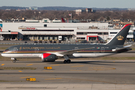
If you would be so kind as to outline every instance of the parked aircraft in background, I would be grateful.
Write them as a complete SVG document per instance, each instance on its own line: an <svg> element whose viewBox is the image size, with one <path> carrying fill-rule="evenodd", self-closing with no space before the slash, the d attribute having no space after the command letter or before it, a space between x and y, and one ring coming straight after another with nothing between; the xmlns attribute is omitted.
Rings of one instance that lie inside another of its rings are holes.
<svg viewBox="0 0 135 90"><path fill-rule="evenodd" d="M10 47L4 51L1 55L5 57L11 57L11 61L12 59L14 63L17 59L15 58L29 58L27 57L33 58L37 57L41 58L43 62L53 62L59 57L63 57L65 59L64 62L65 63L69 63L71 62L70 58L74 58L89 57L98 57L110 55L115 54L121 53L126 51L131 50L130 45L126 46L124 46L124 43L126 39L126 37L130 28L131 24L126 24L117 35L109 42L105 44L92 44L82 43L70 44L72 43L64 44L30 44L18 45Z"/></svg>
<svg viewBox="0 0 135 90"><path fill-rule="evenodd" d="M61 18L62 23L66 23L65 19L63 18Z"/></svg>

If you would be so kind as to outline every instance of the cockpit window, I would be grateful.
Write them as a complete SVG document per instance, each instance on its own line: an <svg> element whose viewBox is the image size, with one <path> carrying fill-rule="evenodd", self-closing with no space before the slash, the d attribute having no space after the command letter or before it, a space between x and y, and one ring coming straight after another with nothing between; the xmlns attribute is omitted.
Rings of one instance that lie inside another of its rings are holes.
<svg viewBox="0 0 135 90"><path fill-rule="evenodd" d="M18 51L18 48L16 47L9 47L9 48L4 51Z"/></svg>
<svg viewBox="0 0 135 90"><path fill-rule="evenodd" d="M18 49L19 48L15 47L14 46L13 51L18 51Z"/></svg>

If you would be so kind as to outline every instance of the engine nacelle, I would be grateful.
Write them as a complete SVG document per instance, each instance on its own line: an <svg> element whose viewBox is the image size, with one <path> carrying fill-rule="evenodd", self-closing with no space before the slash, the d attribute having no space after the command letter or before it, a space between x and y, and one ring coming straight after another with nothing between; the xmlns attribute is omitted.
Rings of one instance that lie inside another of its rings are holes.
<svg viewBox="0 0 135 90"><path fill-rule="evenodd" d="M54 54L47 53L43 53L42 58L42 62L54 62L57 58L58 57Z"/></svg>

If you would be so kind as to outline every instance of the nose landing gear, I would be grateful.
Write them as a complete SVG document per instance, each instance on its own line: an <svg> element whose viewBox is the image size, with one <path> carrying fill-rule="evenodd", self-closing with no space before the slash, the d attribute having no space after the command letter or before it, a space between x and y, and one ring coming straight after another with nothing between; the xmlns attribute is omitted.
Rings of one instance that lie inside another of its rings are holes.
<svg viewBox="0 0 135 90"><path fill-rule="evenodd" d="M17 59L15 58L11 58L12 62L15 63L16 63Z"/></svg>

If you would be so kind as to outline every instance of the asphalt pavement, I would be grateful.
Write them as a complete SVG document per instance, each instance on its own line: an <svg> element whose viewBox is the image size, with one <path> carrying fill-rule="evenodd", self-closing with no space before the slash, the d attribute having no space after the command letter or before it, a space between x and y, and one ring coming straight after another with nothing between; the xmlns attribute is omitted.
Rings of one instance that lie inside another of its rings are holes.
<svg viewBox="0 0 135 90"><path fill-rule="evenodd" d="M81 59L83 60L75 60L73 61L69 64L64 64L61 59L55 62L49 63L38 61L19 61L15 63L13 63L9 61L0 61L0 87L4 90L24 90L22 89L30 90L34 89L35 90L83 90L81 89L88 90L135 90L135 68L134 70L135 64L135 60L94 60L96 61L90 60L85 60ZM27 81L28 77L29 79L33 79L33 81ZM49 67L48 69L45 67Z"/></svg>

